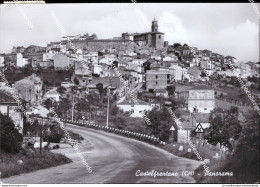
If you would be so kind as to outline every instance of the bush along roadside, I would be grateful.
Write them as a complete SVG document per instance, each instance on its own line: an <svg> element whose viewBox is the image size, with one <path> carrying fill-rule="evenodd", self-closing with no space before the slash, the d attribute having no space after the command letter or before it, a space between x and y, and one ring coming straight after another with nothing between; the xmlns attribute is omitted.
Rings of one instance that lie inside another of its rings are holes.
<svg viewBox="0 0 260 187"><path fill-rule="evenodd" d="M44 150L41 155L38 149L24 149L19 152L20 153L13 154L7 153L2 150L1 149L0 164L1 177L4 178L19 174L31 172L36 170L43 169L60 165L72 162L71 159L68 158L64 155L50 152L48 149Z"/></svg>

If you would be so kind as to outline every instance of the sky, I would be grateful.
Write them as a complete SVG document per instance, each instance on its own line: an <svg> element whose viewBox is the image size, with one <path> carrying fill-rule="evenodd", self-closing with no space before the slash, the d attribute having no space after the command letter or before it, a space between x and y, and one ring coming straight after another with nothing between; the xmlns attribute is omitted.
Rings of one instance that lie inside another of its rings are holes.
<svg viewBox="0 0 260 187"><path fill-rule="evenodd" d="M151 30L151 23L154 18L158 19L159 31L165 33L165 39L171 45L175 43L187 44L202 49L207 49L220 54L235 56L239 61L246 62L248 61L259 62L259 17L249 3L237 3L227 4L219 3L215 4L211 3L174 3L170 4L164 3L117 3L101 4L89 3L87 4L65 4L19 5L0 5L0 53L8 53L12 51L13 46L22 46L37 45L44 42L60 41L64 34L73 35L89 33L90 34L95 33L99 39L107 39L115 37L120 37L123 32L127 32L131 33L138 32L147 32ZM259 7L259 3L255 3L255 6ZM61 30L62 26L63 32Z"/></svg>

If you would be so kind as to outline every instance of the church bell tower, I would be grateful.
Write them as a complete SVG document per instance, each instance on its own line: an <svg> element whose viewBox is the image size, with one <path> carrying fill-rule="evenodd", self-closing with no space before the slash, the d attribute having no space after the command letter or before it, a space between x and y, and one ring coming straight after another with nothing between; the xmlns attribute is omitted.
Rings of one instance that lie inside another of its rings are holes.
<svg viewBox="0 0 260 187"><path fill-rule="evenodd" d="M154 20L152 22L151 31L154 32L158 32L158 23L156 19L154 17Z"/></svg>

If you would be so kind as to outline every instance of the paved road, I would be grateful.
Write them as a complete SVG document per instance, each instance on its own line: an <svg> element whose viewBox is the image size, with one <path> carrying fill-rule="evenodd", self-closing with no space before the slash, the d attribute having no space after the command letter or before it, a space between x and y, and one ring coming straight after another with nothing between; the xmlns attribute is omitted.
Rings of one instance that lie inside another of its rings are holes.
<svg viewBox="0 0 260 187"><path fill-rule="evenodd" d="M13 184L18 183L22 184L47 183L195 183L194 179L191 177L182 176L181 174L183 170L192 171L198 166L199 162L194 160L187 159L175 156L166 151L149 144L132 139L109 133L72 125L67 125L67 128L82 135L85 139L79 147L79 148L90 167L91 166L93 171L91 174L87 172L82 162L73 148L69 148L57 150L63 153L67 156L71 158L74 162L65 165L54 167L12 177L3 179L3 183L9 183ZM156 170L159 172L178 172L179 176L163 177L147 177L135 176L138 170L143 172L147 171Z"/></svg>

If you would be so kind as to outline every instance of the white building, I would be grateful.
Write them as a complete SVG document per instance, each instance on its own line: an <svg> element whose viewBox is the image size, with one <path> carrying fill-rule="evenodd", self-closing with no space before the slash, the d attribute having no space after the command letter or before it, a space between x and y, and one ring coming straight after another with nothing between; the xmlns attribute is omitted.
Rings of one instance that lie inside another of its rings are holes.
<svg viewBox="0 0 260 187"><path fill-rule="evenodd" d="M171 65L169 69L170 69L171 74L173 74L175 82L176 81L180 81L184 79L184 75L188 74L187 73L187 69L182 67L177 64L172 64L174 65Z"/></svg>
<svg viewBox="0 0 260 187"><path fill-rule="evenodd" d="M22 67L28 64L28 59L27 58L23 58L23 55L21 53L17 53L17 62L16 63L17 67Z"/></svg>
<svg viewBox="0 0 260 187"><path fill-rule="evenodd" d="M57 101L55 102L59 102L61 94L60 96L60 93L57 92L57 88L54 88L52 89L45 93L47 94L44 95L44 99L51 99Z"/></svg>
<svg viewBox="0 0 260 187"><path fill-rule="evenodd" d="M97 64L94 64L94 74L100 75L103 70L101 65Z"/></svg>
<svg viewBox="0 0 260 187"><path fill-rule="evenodd" d="M143 113L144 111L148 111L152 110L153 106L150 104L140 100L136 100L139 101L136 103L132 100L134 99L128 99L130 100L126 100L117 104L117 106L125 112L129 112L132 114L129 116L134 117L143 117Z"/></svg>
<svg viewBox="0 0 260 187"><path fill-rule="evenodd" d="M165 62L170 61L176 61L179 59L175 56L167 56L163 58L164 63Z"/></svg>
<svg viewBox="0 0 260 187"><path fill-rule="evenodd" d="M0 56L0 67L3 67L4 65L4 57L2 56Z"/></svg>
<svg viewBox="0 0 260 187"><path fill-rule="evenodd" d="M83 60L89 63L93 64L97 64L98 62L98 53L96 52L91 52L93 53L85 54L83 56Z"/></svg>
<svg viewBox="0 0 260 187"><path fill-rule="evenodd" d="M23 114L21 110L20 111L20 106L17 105L17 103L10 92L5 90L0 90L0 112L4 115L6 115L10 117L13 121L16 128L18 129L21 134L23 130Z"/></svg>
<svg viewBox="0 0 260 187"><path fill-rule="evenodd" d="M56 54L50 53L44 53L43 56L43 61L46 61L53 60L53 56Z"/></svg>
<svg viewBox="0 0 260 187"><path fill-rule="evenodd" d="M215 107L215 99L214 90L210 87L202 85L200 85L195 87L194 87L189 90L188 105L188 109L190 112L194 112L194 111L202 113L210 113Z"/></svg>
<svg viewBox="0 0 260 187"><path fill-rule="evenodd" d="M134 64L140 66L147 60L145 59L133 59L131 63L130 61L130 64Z"/></svg>

